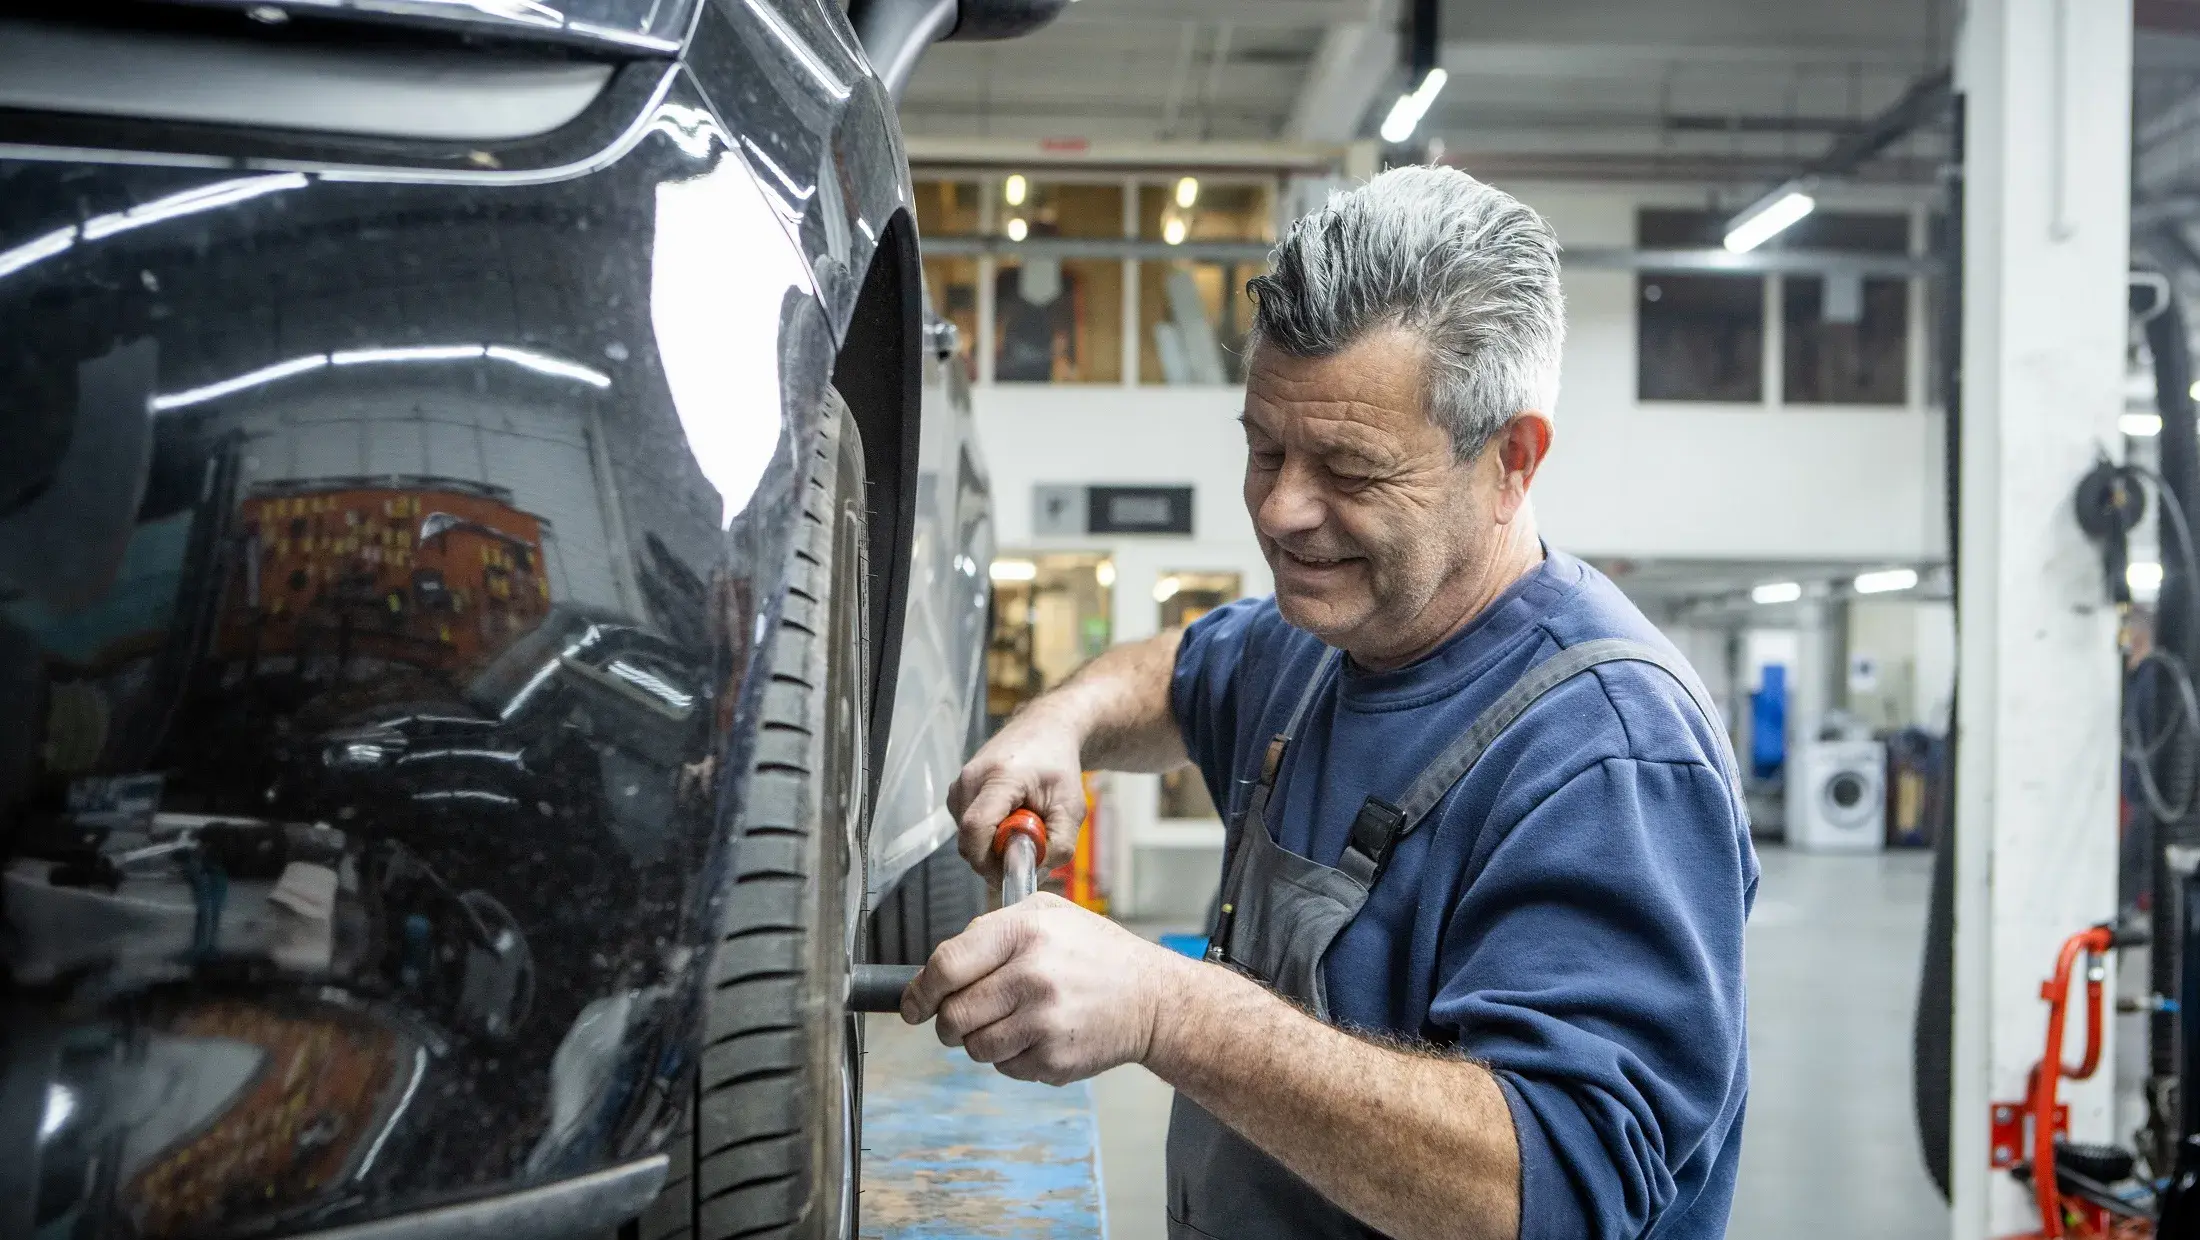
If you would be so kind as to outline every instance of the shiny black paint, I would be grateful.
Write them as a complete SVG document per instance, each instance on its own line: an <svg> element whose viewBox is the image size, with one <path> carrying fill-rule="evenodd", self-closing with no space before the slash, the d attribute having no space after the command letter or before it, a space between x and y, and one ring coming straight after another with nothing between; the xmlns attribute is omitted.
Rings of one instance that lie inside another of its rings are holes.
<svg viewBox="0 0 2200 1240"><path fill-rule="evenodd" d="M692 1055L705 949L740 818L764 626L780 599L796 418L822 396L876 245L908 198L897 138L836 13L808 0L770 5L712 0L684 68L638 63L581 122L529 149L454 155L101 121L0 118L0 257L0 644L0 966L0 1236L280 1235L543 1183L646 1154L663 1144ZM63 129L71 146L135 151L130 160L45 147Z"/></svg>

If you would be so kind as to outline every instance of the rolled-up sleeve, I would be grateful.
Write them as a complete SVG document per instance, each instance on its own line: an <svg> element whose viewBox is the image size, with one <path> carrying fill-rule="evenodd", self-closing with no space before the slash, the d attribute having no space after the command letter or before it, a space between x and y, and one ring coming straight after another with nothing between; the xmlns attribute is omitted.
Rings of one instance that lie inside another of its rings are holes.
<svg viewBox="0 0 2200 1240"><path fill-rule="evenodd" d="M1441 984L1429 1016L1465 1053L1488 1064L1501 1083L1519 1136L1523 1238L1638 1237L1675 1203L1677 1182L1701 1184L1704 1177L1676 1175L1693 1159L1716 1160L1729 1139L1737 1139L1747 1084L1742 932L1756 876L1745 826L1722 776L1702 764L1607 757L1572 776L1507 829L1456 903L1438 960Z"/></svg>

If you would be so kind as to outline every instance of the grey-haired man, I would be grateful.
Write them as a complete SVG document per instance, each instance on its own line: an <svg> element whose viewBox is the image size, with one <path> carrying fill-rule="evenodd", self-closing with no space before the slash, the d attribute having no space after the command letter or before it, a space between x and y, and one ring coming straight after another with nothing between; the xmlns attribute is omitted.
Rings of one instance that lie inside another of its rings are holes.
<svg viewBox="0 0 2200 1240"><path fill-rule="evenodd" d="M1044 814L1057 852L1070 848L1083 816L1078 771L1198 765L1231 827L1209 960L1186 960L1048 895L987 916L938 950L905 997L903 1015L1013 1076L1062 1083L1135 1061L1177 1087L1168 1148L1170 1233L1179 1237L1717 1237L1725 1232L1747 1087L1741 936L1758 877L1730 748L1698 681L1681 657L1602 575L1540 541L1528 492L1551 444L1563 318L1556 241L1540 217L1510 197L1454 171L1411 167L1387 173L1293 225L1261 278L1245 403L1245 495L1277 592L1218 609L1188 629L1113 649L1016 717L968 765L950 795L966 856L984 866L995 823L1019 805Z"/></svg>

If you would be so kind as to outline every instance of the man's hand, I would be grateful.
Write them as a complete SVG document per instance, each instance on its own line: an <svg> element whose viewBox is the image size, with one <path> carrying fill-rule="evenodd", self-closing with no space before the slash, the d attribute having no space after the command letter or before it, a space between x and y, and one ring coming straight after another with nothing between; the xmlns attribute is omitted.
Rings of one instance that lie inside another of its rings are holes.
<svg viewBox="0 0 2200 1240"><path fill-rule="evenodd" d="M1049 844L1041 871L1070 859L1086 810L1081 774L1082 730L1064 720L1042 702L1012 720L977 752L950 786L946 805L958 824L958 850L965 860L997 887L1002 869L991 848L999 823L1017 808L1029 808L1045 819Z"/></svg>
<svg viewBox="0 0 2200 1240"><path fill-rule="evenodd" d="M1113 647L1024 709L973 757L948 790L947 807L958 823L958 851L974 868L997 886L1001 869L991 850L998 824L1015 809L1029 808L1046 820L1049 845L1042 869L1069 860L1086 812L1081 774L1084 768L1160 772L1187 762L1182 736L1170 711L1168 693L1182 631L1172 629L1150 638Z"/></svg>
<svg viewBox="0 0 2200 1240"><path fill-rule="evenodd" d="M901 1015L911 1025L936 1018L936 1032L944 1045L964 1047L974 1061L993 1064L1010 1077L1061 1086L1125 1063L1145 1061L1161 1013L1182 987L1192 961L1142 939L1109 920L1048 893L1038 893L1017 904L979 917L960 935L941 945L904 994Z"/></svg>

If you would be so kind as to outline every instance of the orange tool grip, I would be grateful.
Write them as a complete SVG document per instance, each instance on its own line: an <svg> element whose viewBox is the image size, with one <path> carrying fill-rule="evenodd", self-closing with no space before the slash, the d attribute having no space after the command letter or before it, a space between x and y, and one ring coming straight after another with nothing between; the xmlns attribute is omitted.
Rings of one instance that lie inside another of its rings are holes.
<svg viewBox="0 0 2200 1240"><path fill-rule="evenodd" d="M1019 834L1026 837L1033 842L1035 864L1043 861L1048 852L1045 824L1041 817L1029 809L1017 809L1004 818L997 829L990 852L996 857L1002 856L1011 840Z"/></svg>

